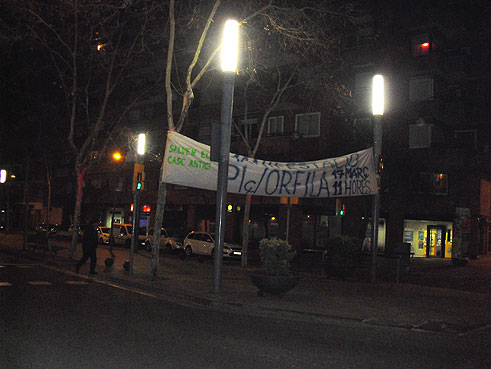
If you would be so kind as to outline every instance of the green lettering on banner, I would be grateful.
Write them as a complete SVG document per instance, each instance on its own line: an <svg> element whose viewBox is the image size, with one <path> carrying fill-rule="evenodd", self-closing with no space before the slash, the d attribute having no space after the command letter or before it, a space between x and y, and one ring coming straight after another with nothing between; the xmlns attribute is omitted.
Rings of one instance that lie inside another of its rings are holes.
<svg viewBox="0 0 491 369"><path fill-rule="evenodd" d="M199 169L209 170L211 166L211 163L195 159L196 160L191 160L188 165L188 167Z"/></svg>
<svg viewBox="0 0 491 369"><path fill-rule="evenodd" d="M171 144L170 147L169 152L175 152L181 155L195 156L196 155L196 151L195 149L187 148L181 146L177 146L173 144Z"/></svg>
<svg viewBox="0 0 491 369"><path fill-rule="evenodd" d="M168 155L167 161L169 164L174 165L179 165L184 166L185 164L186 158L177 157L169 156Z"/></svg>

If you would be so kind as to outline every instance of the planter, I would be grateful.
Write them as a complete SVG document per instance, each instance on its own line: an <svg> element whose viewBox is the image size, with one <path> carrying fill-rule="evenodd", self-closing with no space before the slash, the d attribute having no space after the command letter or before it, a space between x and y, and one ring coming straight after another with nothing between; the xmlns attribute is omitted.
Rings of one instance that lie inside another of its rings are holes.
<svg viewBox="0 0 491 369"><path fill-rule="evenodd" d="M250 276L252 281L258 288L258 296L264 296L264 292L277 296L281 297L296 286L298 282L298 276L294 275L295 274L285 275L273 276L262 273L251 273Z"/></svg>

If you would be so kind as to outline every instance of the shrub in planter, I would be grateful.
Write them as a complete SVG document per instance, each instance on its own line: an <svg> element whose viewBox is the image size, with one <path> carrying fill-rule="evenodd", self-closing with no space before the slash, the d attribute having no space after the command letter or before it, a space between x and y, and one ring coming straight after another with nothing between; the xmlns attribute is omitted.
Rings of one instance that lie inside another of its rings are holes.
<svg viewBox="0 0 491 369"><path fill-rule="evenodd" d="M260 258L262 265L262 269L266 275L287 275L291 273L290 266L291 261L295 255L295 252L289 244L285 240L277 239L274 240L266 239L261 240L259 245L260 253Z"/></svg>
<svg viewBox="0 0 491 369"><path fill-rule="evenodd" d="M347 277L353 274L354 268L358 265L362 248L362 241L358 238L346 235L336 235L329 238L327 245L325 257L326 273L329 276L333 276L343 278Z"/></svg>
<svg viewBox="0 0 491 369"><path fill-rule="evenodd" d="M264 239L260 241L260 256L262 267L260 272L251 274L251 280L259 289L258 293L261 297L265 292L275 295L282 296L297 285L298 279L296 275L292 274L290 267L290 263L296 253L287 242L279 239L275 240Z"/></svg>

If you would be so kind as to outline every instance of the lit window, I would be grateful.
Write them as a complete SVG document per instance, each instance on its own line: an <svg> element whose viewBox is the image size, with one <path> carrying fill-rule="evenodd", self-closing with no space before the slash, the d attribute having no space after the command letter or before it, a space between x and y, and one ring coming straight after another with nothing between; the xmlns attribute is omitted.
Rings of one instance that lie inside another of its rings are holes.
<svg viewBox="0 0 491 369"><path fill-rule="evenodd" d="M283 134L284 122L284 117L282 116L279 116L275 117L270 117L268 120L268 135L273 136L278 136Z"/></svg>
<svg viewBox="0 0 491 369"><path fill-rule="evenodd" d="M417 43L413 43L412 48L412 55L415 56L420 56L429 55L430 53L431 48L432 44L429 42L419 42Z"/></svg>
<svg viewBox="0 0 491 369"><path fill-rule="evenodd" d="M421 174L420 172L419 191L420 193L440 195L448 195L448 174L440 173L430 173L422 172Z"/></svg>
<svg viewBox="0 0 491 369"><path fill-rule="evenodd" d="M302 137L315 137L320 135L320 111L315 113L299 114L296 115L295 124L295 131L297 136Z"/></svg>

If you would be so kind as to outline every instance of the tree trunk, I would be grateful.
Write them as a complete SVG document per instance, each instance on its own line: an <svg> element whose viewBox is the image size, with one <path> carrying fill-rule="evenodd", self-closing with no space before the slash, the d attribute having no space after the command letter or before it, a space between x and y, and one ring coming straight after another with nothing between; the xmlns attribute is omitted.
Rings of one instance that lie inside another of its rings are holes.
<svg viewBox="0 0 491 369"><path fill-rule="evenodd" d="M28 235L28 231L29 219L30 211L28 199L29 198L28 193L29 188L28 184L29 176L30 160L30 156L27 160L25 172L24 193L24 199L23 197L25 207L24 208L24 224L23 251L27 250Z"/></svg>
<svg viewBox="0 0 491 369"><path fill-rule="evenodd" d="M47 172L48 190L48 198L47 202L46 219L46 237L48 248L50 254L51 256L51 246L49 240L49 235L50 229L49 225L50 221L51 199L51 193L52 189L51 176L49 169L50 168L47 168Z"/></svg>
<svg viewBox="0 0 491 369"><path fill-rule="evenodd" d="M249 223L250 207L251 205L252 195L248 194L246 197L243 216L242 230L243 234L242 243L242 253L241 266L246 269L248 265L248 257L249 235L249 227L250 229Z"/></svg>
<svg viewBox="0 0 491 369"><path fill-rule="evenodd" d="M73 220L73 225L72 240L70 248L70 258L74 260L76 248L78 242L78 238L80 222L80 217L82 201L83 193L83 183L85 171L85 168L77 171L77 188L75 206Z"/></svg>
<svg viewBox="0 0 491 369"><path fill-rule="evenodd" d="M161 181L162 175L162 167L160 171L158 194L157 205L154 226L154 233L152 243L153 251L153 256L151 266L151 276L152 280L156 280L158 277L159 253L160 239L161 230L162 226L164 213L166 202L166 183Z"/></svg>

